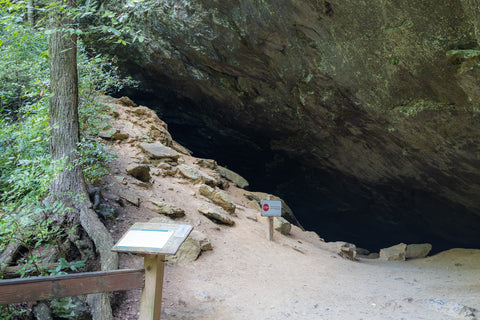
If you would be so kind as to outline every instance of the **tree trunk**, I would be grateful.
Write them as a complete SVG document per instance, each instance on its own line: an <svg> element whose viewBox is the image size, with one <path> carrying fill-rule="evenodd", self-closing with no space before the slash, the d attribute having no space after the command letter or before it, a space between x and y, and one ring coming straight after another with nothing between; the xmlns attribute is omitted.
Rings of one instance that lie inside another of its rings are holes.
<svg viewBox="0 0 480 320"><path fill-rule="evenodd" d="M29 23L33 28L35 25L35 1L33 0L28 0L27 5L27 18Z"/></svg>
<svg viewBox="0 0 480 320"><path fill-rule="evenodd" d="M76 35L65 31L69 28L75 28L75 22L70 19L60 12L53 15L52 20L52 28L54 32L50 35L49 44L50 70L50 78L53 95L50 100L49 111L51 130L50 151L54 160L65 159L67 166L51 186L51 193L54 199L61 201L72 209L57 219L59 223L70 225L80 223L94 243L101 258L102 270L112 270L118 268L118 258L116 253L111 252L114 243L108 231L91 208L82 171L80 166L75 162L78 156L76 152L79 138L78 100L77 45ZM88 300L91 307L93 319L113 319L108 294L89 295ZM64 0L60 3L68 8L75 8L76 0Z"/></svg>
<svg viewBox="0 0 480 320"><path fill-rule="evenodd" d="M76 194L83 193L85 190L82 172L79 166L74 165L77 157L76 151L79 140L78 103L77 48L77 39L75 34L68 34L63 30L74 22L57 15L54 17L53 27L56 31L50 35L49 44L49 54L51 87L53 95L50 99L49 117L51 130L50 151L54 160L61 160L63 157L71 167L63 171L52 185L52 193L58 198L66 202L69 206L73 206L71 194ZM75 5L74 1L68 0L68 5Z"/></svg>

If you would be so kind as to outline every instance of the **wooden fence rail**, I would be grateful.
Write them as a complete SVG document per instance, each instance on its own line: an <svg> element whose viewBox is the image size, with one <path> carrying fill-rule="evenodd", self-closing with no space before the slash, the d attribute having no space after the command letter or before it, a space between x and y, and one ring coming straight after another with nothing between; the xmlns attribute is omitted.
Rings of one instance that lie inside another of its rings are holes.
<svg viewBox="0 0 480 320"><path fill-rule="evenodd" d="M145 282L145 273L144 269L125 269L123 270L105 271L73 274L44 277L35 277L22 279L4 280L0 281L0 305L30 301L34 301L96 293L117 291L144 288Z"/></svg>

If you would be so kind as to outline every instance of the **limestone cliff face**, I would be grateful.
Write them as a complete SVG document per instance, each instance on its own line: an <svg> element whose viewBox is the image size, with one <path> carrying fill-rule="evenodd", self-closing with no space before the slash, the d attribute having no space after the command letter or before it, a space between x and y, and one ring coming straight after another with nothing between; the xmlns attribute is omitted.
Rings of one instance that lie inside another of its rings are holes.
<svg viewBox="0 0 480 320"><path fill-rule="evenodd" d="M268 140L272 147L294 154L310 166L352 177L370 191L371 201L389 201L376 193L379 188L395 186L400 194L404 186L436 195L434 199L451 208L454 217L446 215L440 224L446 228L457 222L456 233L474 239L480 230L480 48L480 3L475 0L367 0L231 0L145 0L122 4L114 0L111 9L122 12L144 36L146 40L124 47L108 48L119 55L125 67L153 90L168 92L190 100L197 112L207 114L230 127ZM409 213L418 216L427 225L436 219L435 214L419 211Z"/></svg>

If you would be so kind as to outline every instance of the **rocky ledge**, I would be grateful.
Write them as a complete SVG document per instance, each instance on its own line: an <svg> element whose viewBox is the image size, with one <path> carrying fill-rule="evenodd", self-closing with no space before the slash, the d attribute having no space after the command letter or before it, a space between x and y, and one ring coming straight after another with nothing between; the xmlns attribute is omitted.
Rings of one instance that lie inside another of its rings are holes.
<svg viewBox="0 0 480 320"><path fill-rule="evenodd" d="M205 1L145 0L140 2L103 1L138 30L145 40L124 47L98 42L94 45L118 56L125 70L139 79L152 92L175 101L196 115L203 115L301 160L304 165L321 170L349 182L346 188L362 200L362 206L376 218L379 225L395 229L400 220L405 229L430 230L435 236L467 246L479 245L480 219L480 128L478 124L480 85L480 8L474 0L458 0L441 3L437 1L377 0L359 2L342 0L320 1L257 1L245 0L229 2Z"/></svg>

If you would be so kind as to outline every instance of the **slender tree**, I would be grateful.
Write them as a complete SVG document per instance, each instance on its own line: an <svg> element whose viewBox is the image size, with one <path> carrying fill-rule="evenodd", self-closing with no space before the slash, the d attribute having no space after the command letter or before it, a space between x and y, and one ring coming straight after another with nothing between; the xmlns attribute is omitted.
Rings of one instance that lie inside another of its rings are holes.
<svg viewBox="0 0 480 320"><path fill-rule="evenodd" d="M95 213L91 208L81 167L77 163L77 148L80 138L78 112L78 101L77 44L77 35L71 30L76 30L73 12L76 6L76 0L63 0L59 1L51 1L51 6L56 8L51 18L51 34L49 40L50 74L50 82L53 95L50 100L49 111L51 130L50 151L55 160L65 159L67 165L65 169L51 185L51 194L71 208L65 216L58 217L59 223L70 225L80 224L92 240L100 254L103 270L118 269L118 256L111 252L113 241L107 229L98 219ZM107 294L88 295L87 300L92 309L93 319L108 320L113 318L108 296Z"/></svg>
<svg viewBox="0 0 480 320"><path fill-rule="evenodd" d="M51 193L72 205L69 199L74 194L84 193L84 182L81 168L75 165L77 146L79 142L78 101L77 42L77 35L71 32L67 32L74 23L73 19L68 16L68 10L58 9L64 11L51 17L51 26L52 32L49 39L50 82L53 95L50 99L49 113L51 130L50 151L55 161L65 158L70 167L60 174L58 178L52 185ZM63 0L64 8L68 7L75 8L75 0Z"/></svg>

